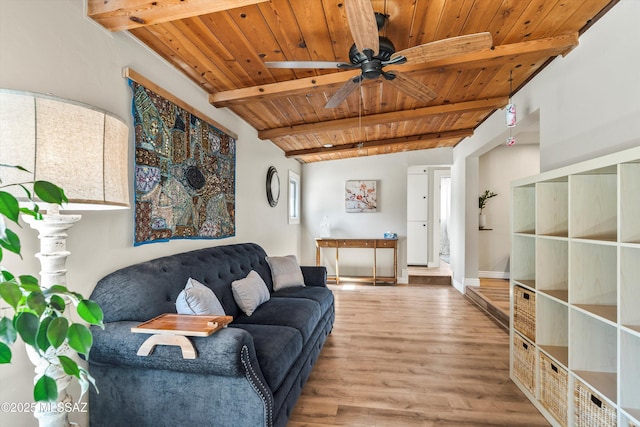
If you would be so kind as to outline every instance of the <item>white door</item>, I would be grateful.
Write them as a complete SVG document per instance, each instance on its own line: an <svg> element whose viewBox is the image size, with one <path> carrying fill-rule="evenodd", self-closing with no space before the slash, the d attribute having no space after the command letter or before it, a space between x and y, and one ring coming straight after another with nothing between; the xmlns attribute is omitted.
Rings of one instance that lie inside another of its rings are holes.
<svg viewBox="0 0 640 427"><path fill-rule="evenodd" d="M407 221L426 221L428 218L428 176L425 172L424 174L409 174L407 184Z"/></svg>
<svg viewBox="0 0 640 427"><path fill-rule="evenodd" d="M407 226L407 265L428 265L428 227L426 221L408 221Z"/></svg>

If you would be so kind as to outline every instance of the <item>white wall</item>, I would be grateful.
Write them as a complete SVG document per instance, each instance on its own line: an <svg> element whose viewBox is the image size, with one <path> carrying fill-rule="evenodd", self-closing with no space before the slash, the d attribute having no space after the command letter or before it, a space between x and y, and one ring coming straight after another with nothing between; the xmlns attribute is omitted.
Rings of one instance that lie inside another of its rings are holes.
<svg viewBox="0 0 640 427"><path fill-rule="evenodd" d="M544 171L640 145L640 84L638 78L640 63L640 27L636 22L640 12L640 0L622 0L580 37L580 45L566 56L557 58L543 71L515 95L514 100L518 107L519 122L539 113L540 129L540 170ZM502 142L505 128L503 111L498 111L477 128L475 134L454 147L452 173L452 262L455 286L461 291L467 284L476 284L478 275L477 186L478 172L473 165L477 158Z"/></svg>
<svg viewBox="0 0 640 427"><path fill-rule="evenodd" d="M0 87L46 93L90 104L124 118L132 129L131 106L131 92L122 76L122 67L130 67L176 96L238 134L236 185L236 237L222 240L184 240L133 247L133 210L83 213L83 219L70 230L67 246L71 253L68 263L67 282L71 288L88 296L99 278L120 267L160 256L204 247L250 241L258 242L271 254L299 254L301 226L287 225L286 190L276 208L269 207L265 193L265 178L269 165L276 166L284 184L289 168L300 173L301 167L296 161L286 159L281 151L272 144L258 139L256 131L229 111L216 109L208 104L206 93L126 33L109 34L84 16L84 0L0 0ZM21 346L15 346L14 360L11 365L0 365L0 402L32 402L32 367L26 360ZM24 261L7 253L2 266L15 273L37 275L39 266L33 254L39 250L35 232L27 227L18 234L22 240ZM0 426L37 426L31 414L2 413L0 417ZM86 413L74 418L83 425L87 425ZM133 163L133 141L129 161Z"/></svg>
<svg viewBox="0 0 640 427"><path fill-rule="evenodd" d="M361 238L382 238L385 231L397 232L399 239L398 264L399 270L406 268L406 247L407 167L415 165L451 165L451 148L437 149L357 158L326 162L311 163L303 165L302 190L302 214L303 230L301 254L303 263L311 264L315 263L315 246L314 239L320 235L320 226L323 216L328 216L331 226L332 237ZM344 199L346 180L377 180L378 208L376 213L346 213ZM370 252L362 256L371 258ZM332 265L328 265L332 275ZM371 274L368 269L364 274ZM343 258L343 250L339 255ZM334 256L327 252L328 257ZM397 271L400 276L402 271Z"/></svg>
<svg viewBox="0 0 640 427"><path fill-rule="evenodd" d="M511 206L510 195L510 182L516 179L533 175L539 173L539 144L519 144L511 146L501 145L479 157L479 190L477 194L481 194L486 190L491 190L499 195L488 200L484 212L487 218L487 230L479 232L478 264L479 272L479 277L502 278L509 278L510 240L510 210Z"/></svg>

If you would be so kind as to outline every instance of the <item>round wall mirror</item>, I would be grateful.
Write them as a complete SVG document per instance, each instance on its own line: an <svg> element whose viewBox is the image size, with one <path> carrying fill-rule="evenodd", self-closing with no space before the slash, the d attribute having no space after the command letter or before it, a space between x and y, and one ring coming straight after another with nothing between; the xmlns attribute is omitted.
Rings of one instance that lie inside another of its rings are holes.
<svg viewBox="0 0 640 427"><path fill-rule="evenodd" d="M271 207L275 207L278 202L280 194L280 183L278 174L277 170L274 166L270 166L267 173L266 184L266 191L268 202Z"/></svg>

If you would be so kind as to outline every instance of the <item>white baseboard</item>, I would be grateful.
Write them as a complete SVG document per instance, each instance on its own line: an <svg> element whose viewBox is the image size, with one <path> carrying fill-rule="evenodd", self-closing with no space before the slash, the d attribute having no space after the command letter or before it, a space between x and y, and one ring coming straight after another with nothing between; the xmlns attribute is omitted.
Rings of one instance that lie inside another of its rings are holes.
<svg viewBox="0 0 640 427"><path fill-rule="evenodd" d="M478 274L479 278L486 278L503 279L507 279L507 281L510 277L509 272L499 271L479 271Z"/></svg>
<svg viewBox="0 0 640 427"><path fill-rule="evenodd" d="M409 283L408 270L403 268L401 273L402 275L397 278L397 283L400 284L407 284Z"/></svg>
<svg viewBox="0 0 640 427"><path fill-rule="evenodd" d="M464 285L461 283L452 278L452 283L453 287L457 290L462 294L464 294Z"/></svg>
<svg viewBox="0 0 640 427"><path fill-rule="evenodd" d="M463 283L461 283L453 279L452 278L452 283L455 288L461 293L464 294L465 292L465 288L468 287L479 287L480 285L480 280L476 278L465 278Z"/></svg>
<svg viewBox="0 0 640 427"><path fill-rule="evenodd" d="M480 285L480 279L478 278L465 278L464 282L465 288L466 286L479 287Z"/></svg>

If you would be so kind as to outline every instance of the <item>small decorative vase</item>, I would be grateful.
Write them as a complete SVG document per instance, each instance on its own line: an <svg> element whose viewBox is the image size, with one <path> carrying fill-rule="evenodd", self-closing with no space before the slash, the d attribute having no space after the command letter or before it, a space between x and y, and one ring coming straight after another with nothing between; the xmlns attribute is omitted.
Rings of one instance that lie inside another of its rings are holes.
<svg viewBox="0 0 640 427"><path fill-rule="evenodd" d="M479 216L479 227L480 229L484 229L486 226L486 215L482 213L480 213Z"/></svg>

